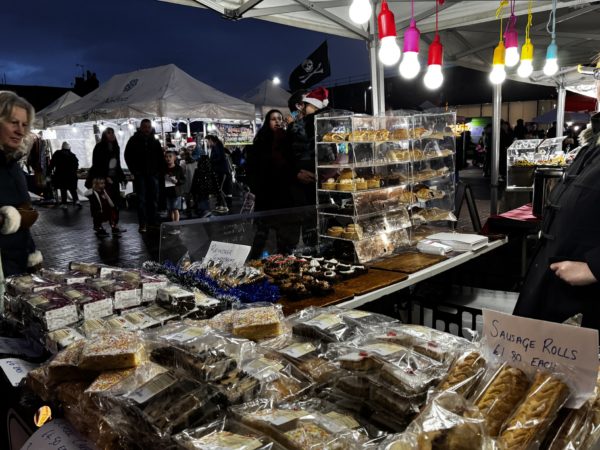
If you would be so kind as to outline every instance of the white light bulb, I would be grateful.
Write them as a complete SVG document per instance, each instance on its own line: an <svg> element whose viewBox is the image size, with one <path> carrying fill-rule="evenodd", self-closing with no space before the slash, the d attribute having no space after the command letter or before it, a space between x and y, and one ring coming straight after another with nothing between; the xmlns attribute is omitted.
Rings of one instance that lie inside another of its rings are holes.
<svg viewBox="0 0 600 450"><path fill-rule="evenodd" d="M441 66L442 65L432 64L428 66L427 71L424 78L424 83L427 88L433 90L438 89L442 84L444 79Z"/></svg>
<svg viewBox="0 0 600 450"><path fill-rule="evenodd" d="M77 133L78 131L78 129L74 126L73 125L71 129L72 133Z"/></svg>
<svg viewBox="0 0 600 450"><path fill-rule="evenodd" d="M505 58L505 63L506 67L513 67L517 65L519 63L520 57L519 51L517 47L508 47L507 49L506 47Z"/></svg>
<svg viewBox="0 0 600 450"><path fill-rule="evenodd" d="M399 60L401 55L401 51L396 41L396 36L389 36L381 39L380 46L378 53L378 57L382 64L389 66L396 64Z"/></svg>
<svg viewBox="0 0 600 450"><path fill-rule="evenodd" d="M128 123L128 127L130 130L134 130L135 129L134 125L130 123L129 125Z"/></svg>
<svg viewBox="0 0 600 450"><path fill-rule="evenodd" d="M418 74L420 70L420 65L417 52L405 52L401 63L399 69L402 76L407 79L411 79L415 78Z"/></svg>
<svg viewBox="0 0 600 450"><path fill-rule="evenodd" d="M275 85L279 85L281 82L280 78L276 76L273 79L273 84Z"/></svg>
<svg viewBox="0 0 600 450"><path fill-rule="evenodd" d="M102 125L99 125L99 129L102 133L106 128L107 127L103 124L100 124Z"/></svg>
<svg viewBox="0 0 600 450"><path fill-rule="evenodd" d="M546 62L544 66L543 71L546 76L551 76L558 72L559 67L558 66L558 62L556 58L549 58L551 59L546 59Z"/></svg>
<svg viewBox="0 0 600 450"><path fill-rule="evenodd" d="M353 1L349 9L349 15L351 20L355 23L360 24L364 24L368 22L371 16L372 12L372 8L369 0L353 0Z"/></svg>
<svg viewBox="0 0 600 450"><path fill-rule="evenodd" d="M525 60L521 60L521 62L517 71L518 76L522 78L527 78L532 74L533 70L532 60L524 59Z"/></svg>
<svg viewBox="0 0 600 450"><path fill-rule="evenodd" d="M494 65L492 70L489 76L489 78L492 84L500 84L505 81L506 75L505 69L503 64L497 64L495 65Z"/></svg>

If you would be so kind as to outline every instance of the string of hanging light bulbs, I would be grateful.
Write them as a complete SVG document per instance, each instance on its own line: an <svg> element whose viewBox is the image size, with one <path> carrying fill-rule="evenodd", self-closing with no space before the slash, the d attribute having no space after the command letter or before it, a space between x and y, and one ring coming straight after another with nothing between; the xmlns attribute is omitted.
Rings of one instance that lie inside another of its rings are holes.
<svg viewBox="0 0 600 450"><path fill-rule="evenodd" d="M529 0L527 25L525 31L525 41L519 53L517 18L515 12L516 0L501 0L496 15L500 22L500 39L494 50L490 80L494 84L501 84L506 78L506 67L510 68L518 66L517 73L521 78L527 78L533 73L533 58L534 48L530 38L532 19L533 0ZM409 26L404 33L403 52L398 45L395 18L386 0L383 0L377 19L379 43L378 58L384 66L393 66L401 60L398 71L404 79L414 79L420 72L419 52L420 34L414 15L414 0L411 0L411 17ZM423 79L426 87L430 89L438 89L443 83L443 49L438 30L438 6L443 4L445 0L435 0L436 8L436 19L435 36L429 47L427 71ZM558 70L556 35L556 14L557 0L553 0L547 30L551 36L551 42L547 49L544 75L553 76ZM350 19L357 24L363 25L367 23L373 14L373 8L370 0L353 0L349 10ZM510 13L505 31L503 27L503 9L510 4Z"/></svg>

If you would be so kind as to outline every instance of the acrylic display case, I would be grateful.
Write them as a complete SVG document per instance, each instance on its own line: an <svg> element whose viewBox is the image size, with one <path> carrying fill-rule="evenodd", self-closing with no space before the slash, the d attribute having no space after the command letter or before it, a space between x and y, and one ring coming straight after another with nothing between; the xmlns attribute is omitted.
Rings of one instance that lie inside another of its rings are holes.
<svg viewBox="0 0 600 450"><path fill-rule="evenodd" d="M545 166L561 167L567 164L563 150L563 142L566 137L557 137L559 138L518 140L513 142L507 150L507 184L508 188L532 188L534 179L534 172L536 167Z"/></svg>
<svg viewBox="0 0 600 450"><path fill-rule="evenodd" d="M321 242L336 241L338 246L353 246L356 261L364 262L391 254L410 245L411 226L425 223L451 220L454 203L454 158L455 150L454 137L450 127L455 124L455 114L391 114L376 117L334 111L315 117L316 139L317 197L319 238Z"/></svg>

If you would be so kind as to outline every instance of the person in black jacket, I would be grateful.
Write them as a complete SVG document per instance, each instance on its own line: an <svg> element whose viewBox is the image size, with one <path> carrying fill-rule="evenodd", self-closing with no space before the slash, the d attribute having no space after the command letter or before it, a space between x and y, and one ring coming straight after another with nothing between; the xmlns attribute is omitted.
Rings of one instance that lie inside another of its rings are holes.
<svg viewBox="0 0 600 450"><path fill-rule="evenodd" d="M71 195L74 205L82 208L78 198L77 189L77 180L78 182L77 172L79 165L78 159L71 151L71 145L66 141L62 143L61 149L55 152L52 157L50 164L51 178L55 189L59 189L61 194L61 208L67 209L67 190Z"/></svg>
<svg viewBox="0 0 600 450"><path fill-rule="evenodd" d="M562 322L578 313L583 313L582 326L600 330L600 317L598 306L600 295L600 230L600 112L592 117L591 124L580 135L581 148L560 182L551 193L549 203L544 212L539 244L530 266L513 314L547 321Z"/></svg>
<svg viewBox="0 0 600 450"><path fill-rule="evenodd" d="M150 119L143 119L140 125L139 131L132 136L127 143L124 156L128 167L134 179L134 185L138 203L138 210L139 232L144 234L147 230L147 225L156 226L157 222L158 185L160 176L164 167L164 155L160 143L154 136Z"/></svg>
<svg viewBox="0 0 600 450"><path fill-rule="evenodd" d="M288 128L287 138L290 151L290 161L294 175L291 187L292 196L295 208L316 204L316 165L315 157L316 153L315 142L315 115L323 111L328 105L328 91L324 87L319 87L303 95L302 100L302 108L299 119L293 122ZM316 245L317 238L316 233L316 225L311 217L307 216L302 224L302 230L303 242L310 246Z"/></svg>
<svg viewBox="0 0 600 450"><path fill-rule="evenodd" d="M211 150L210 155L210 159L213 171L217 178L218 185L220 190L220 195L217 196L217 205L215 212L223 214L232 211L233 195L233 174L231 161L228 152L219 138L213 134L206 137L207 143Z"/></svg>
<svg viewBox="0 0 600 450"><path fill-rule="evenodd" d="M291 191L291 186L295 177L295 173L287 155L286 136L283 127L283 117L280 111L275 109L269 111L266 115L262 126L255 138L252 145L246 151L247 157L246 170L248 187L255 196L255 211L264 211L294 207ZM267 241L270 229L275 229L278 253L290 253L298 242L300 229L294 217L290 217L290 222L278 217L273 220L262 218L256 221L257 229L252 247L251 259L260 258Z"/></svg>
<svg viewBox="0 0 600 450"><path fill-rule="evenodd" d="M86 183L88 189L92 187L90 182L97 178L101 178L105 180L105 188L114 205L115 213L117 215L116 222L118 222L118 211L121 204L121 199L120 184L126 181L121 165L120 156L120 148L113 128L109 127L102 132L100 143L99 141L93 149L92 163ZM118 232L124 232L125 230L121 228Z"/></svg>
<svg viewBox="0 0 600 450"><path fill-rule="evenodd" d="M220 194L219 188L216 177L213 171L209 157L202 147L198 147L198 155L197 166L193 176L191 191L194 201L197 215L201 218L211 216L209 200L211 195L216 196Z"/></svg>
<svg viewBox="0 0 600 450"><path fill-rule="evenodd" d="M34 111L32 106L24 99L9 91L0 91L0 263L0 281L2 273L7 276L23 273L32 270L42 263L42 255L36 248L29 229L37 219L37 214L31 206L31 200L28 192L25 174L18 164L19 160L25 156L26 146L24 139L34 120ZM3 284L0 283L0 292Z"/></svg>

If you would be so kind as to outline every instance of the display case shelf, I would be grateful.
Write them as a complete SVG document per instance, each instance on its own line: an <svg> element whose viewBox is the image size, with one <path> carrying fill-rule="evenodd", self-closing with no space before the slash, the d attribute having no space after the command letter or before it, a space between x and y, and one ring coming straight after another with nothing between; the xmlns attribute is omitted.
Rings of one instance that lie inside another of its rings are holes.
<svg viewBox="0 0 600 450"><path fill-rule="evenodd" d="M426 217L431 217L436 221L451 220L455 191L455 140L451 130L455 123L455 113L425 114L389 114L375 117L360 115L332 113L315 117L316 140L317 195L319 236L325 241L349 241L354 247L357 261L363 262L386 255L410 243L410 231L413 224L410 213L413 208L419 211L417 223L427 222ZM341 229L346 236L358 229L360 239L343 238ZM378 188L358 189L375 181L382 185ZM394 225L389 227L389 220L400 220ZM375 140L364 136L378 136ZM367 251L369 244L374 247Z"/></svg>

